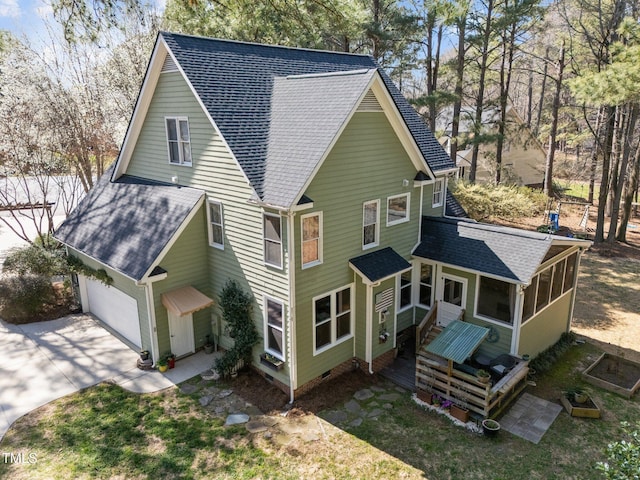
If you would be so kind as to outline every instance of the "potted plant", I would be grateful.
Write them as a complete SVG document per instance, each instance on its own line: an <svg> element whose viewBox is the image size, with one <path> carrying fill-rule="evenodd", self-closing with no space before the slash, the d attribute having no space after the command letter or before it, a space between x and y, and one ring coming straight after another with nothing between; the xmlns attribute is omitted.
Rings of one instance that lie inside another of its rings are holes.
<svg viewBox="0 0 640 480"><path fill-rule="evenodd" d="M463 423L467 423L469 419L469 410L462 406L453 403L451 406L450 414L455 418L459 420Z"/></svg>
<svg viewBox="0 0 640 480"><path fill-rule="evenodd" d="M168 367L167 359L163 358L159 360L158 360L157 364L158 368L159 371L163 373L167 371Z"/></svg>
<svg viewBox="0 0 640 480"><path fill-rule="evenodd" d="M171 369L175 368L175 364L176 358L174 354L172 353L170 353L167 357L167 364L169 369Z"/></svg>
<svg viewBox="0 0 640 480"><path fill-rule="evenodd" d="M145 361L149 359L150 352L147 350L142 350L140 353L140 359L143 361Z"/></svg>
<svg viewBox="0 0 640 480"><path fill-rule="evenodd" d="M209 354L213 353L214 349L214 345L211 341L210 343L210 335L206 335L206 342L204 345L204 350L205 354Z"/></svg>
<svg viewBox="0 0 640 480"><path fill-rule="evenodd" d="M476 371L476 376L479 382L485 384L489 383L490 378L490 373L484 369L480 369Z"/></svg>
<svg viewBox="0 0 640 480"><path fill-rule="evenodd" d="M573 392L573 397L576 403L581 404L583 404L587 402L589 397L585 391L579 387L576 387Z"/></svg>
<svg viewBox="0 0 640 480"><path fill-rule="evenodd" d="M488 437L493 437L497 435L500 429L500 424L496 420L490 419L486 419L482 421L482 426L484 435Z"/></svg>

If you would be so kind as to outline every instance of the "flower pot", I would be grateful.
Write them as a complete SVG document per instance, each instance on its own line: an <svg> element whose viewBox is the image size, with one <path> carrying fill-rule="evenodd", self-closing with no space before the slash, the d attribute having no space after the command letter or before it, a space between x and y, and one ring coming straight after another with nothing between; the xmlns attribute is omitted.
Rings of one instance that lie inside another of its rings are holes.
<svg viewBox="0 0 640 480"><path fill-rule="evenodd" d="M432 400L433 396L432 393L424 390L418 389L417 391L417 395L418 399L430 405L432 404Z"/></svg>
<svg viewBox="0 0 640 480"><path fill-rule="evenodd" d="M166 372L168 369L168 365L159 365L158 368L158 370L162 373Z"/></svg>
<svg viewBox="0 0 640 480"><path fill-rule="evenodd" d="M143 361L145 361L149 359L149 351L144 350L146 351L140 351L140 359Z"/></svg>
<svg viewBox="0 0 640 480"><path fill-rule="evenodd" d="M575 402L579 404L583 404L587 402L589 397L588 396L586 393L582 392L578 393L574 393L574 398Z"/></svg>
<svg viewBox="0 0 640 480"><path fill-rule="evenodd" d="M460 406L453 404L450 410L450 414L455 418L459 420L463 423L467 423L469 419L469 410Z"/></svg>
<svg viewBox="0 0 640 480"><path fill-rule="evenodd" d="M488 437L495 437L498 433L500 429L500 425L497 421L490 419L486 419L482 421L482 426L484 435Z"/></svg>
<svg viewBox="0 0 640 480"><path fill-rule="evenodd" d="M176 360L174 356L167 358L167 360L168 368L171 369L175 368L175 362Z"/></svg>
<svg viewBox="0 0 640 480"><path fill-rule="evenodd" d="M204 346L204 350L205 354L212 354L214 350L214 345L212 344L205 344Z"/></svg>

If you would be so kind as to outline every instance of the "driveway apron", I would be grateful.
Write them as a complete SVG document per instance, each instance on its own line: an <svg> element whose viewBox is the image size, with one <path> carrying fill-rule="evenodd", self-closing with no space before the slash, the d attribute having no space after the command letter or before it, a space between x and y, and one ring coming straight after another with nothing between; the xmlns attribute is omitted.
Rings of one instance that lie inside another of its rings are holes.
<svg viewBox="0 0 640 480"><path fill-rule="evenodd" d="M89 315L80 314L61 318L57 320L20 325L13 325L0 321L0 349L3 353L0 378L0 440L15 420L32 410L53 400L84 388L122 375L136 369L137 353L103 328Z"/></svg>

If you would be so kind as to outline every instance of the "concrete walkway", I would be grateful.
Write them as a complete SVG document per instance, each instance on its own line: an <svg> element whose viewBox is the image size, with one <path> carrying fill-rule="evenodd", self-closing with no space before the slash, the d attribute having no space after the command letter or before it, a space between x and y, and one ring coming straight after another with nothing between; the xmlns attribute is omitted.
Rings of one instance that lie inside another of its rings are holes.
<svg viewBox="0 0 640 480"><path fill-rule="evenodd" d="M0 441L14 421L32 410L58 398L104 381L111 381L132 392L147 393L169 388L211 368L215 356L199 353L178 361L175 368L163 374L154 370L144 371L135 367L139 354L103 328L91 315L80 314L64 317L56 320L22 325L12 325L0 320L0 349L3 353L0 381Z"/></svg>

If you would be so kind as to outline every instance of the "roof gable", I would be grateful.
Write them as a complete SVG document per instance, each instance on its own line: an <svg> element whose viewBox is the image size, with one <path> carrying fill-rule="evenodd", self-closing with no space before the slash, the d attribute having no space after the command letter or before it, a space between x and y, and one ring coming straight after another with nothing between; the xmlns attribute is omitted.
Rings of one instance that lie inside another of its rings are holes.
<svg viewBox="0 0 640 480"><path fill-rule="evenodd" d="M272 124L274 118L274 99L281 87L275 79L299 75L311 75L368 70L377 70L418 150L432 171L452 169L454 165L423 122L385 73L370 56L272 46L203 38L169 33L160 33L143 88L152 88L164 62L163 49L173 58L213 124L223 137L259 199L264 200L268 197L270 187L277 184L277 178L270 174L278 172L279 164L272 169L268 163L270 151L275 151L271 136L282 135L282 124ZM134 119L127 135L115 177L125 172L120 164L127 164L132 148L127 143L135 140L135 129L140 127L139 120ZM149 100L142 93L136 108L142 118ZM342 86L336 86L330 94L341 96ZM290 109L296 107L304 111L306 103L290 104ZM332 134L333 125L325 135Z"/></svg>
<svg viewBox="0 0 640 480"><path fill-rule="evenodd" d="M136 281L140 280L149 275L155 263L163 254L183 225L187 221L203 200L205 193L196 189L160 183L128 176L123 176L115 182L110 181L111 171L108 171L56 231L54 238ZM163 213L162 219L157 218L158 211Z"/></svg>

